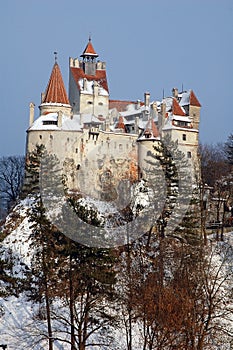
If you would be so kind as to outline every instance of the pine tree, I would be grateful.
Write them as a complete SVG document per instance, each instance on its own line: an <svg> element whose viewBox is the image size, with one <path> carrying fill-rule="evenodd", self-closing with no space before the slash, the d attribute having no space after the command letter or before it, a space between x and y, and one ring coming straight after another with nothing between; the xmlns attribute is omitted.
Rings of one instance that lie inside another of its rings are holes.
<svg viewBox="0 0 233 350"><path fill-rule="evenodd" d="M30 299L40 303L45 302L46 313L48 346L49 350L53 350L53 336L51 318L51 305L54 295L54 287L53 282L55 281L54 270L54 252L53 248L55 244L53 234L52 236L53 229L51 224L47 218L40 194L38 197L34 205L31 210L29 220L31 223L30 227L32 231L31 236L32 241L31 248L33 249L32 264L32 273L30 276L28 287L28 295Z"/></svg>
<svg viewBox="0 0 233 350"><path fill-rule="evenodd" d="M36 194L40 192L40 173L41 159L45 151L45 146L41 144L42 145L37 144L35 150L34 150L30 153L28 155L26 159L25 174L25 178L21 196L22 198L26 198L29 194L31 195Z"/></svg>
<svg viewBox="0 0 233 350"><path fill-rule="evenodd" d="M14 264L14 260L11 251L3 251L3 249L0 250L0 255L3 256L4 254L5 258L0 258L0 296L1 298L6 297L12 295L18 295L20 279L14 276L13 270Z"/></svg>
<svg viewBox="0 0 233 350"><path fill-rule="evenodd" d="M66 326L70 326L70 342L72 350L77 349L82 350L86 348L87 342L93 345L90 339L93 334L99 331L112 323L113 319L109 313L105 309L104 305L106 300L111 301L113 296L113 286L115 282L115 277L114 266L115 258L113 252L109 249L90 247L85 246L67 237L64 237L62 249L60 251L61 257L58 259L63 259L64 263L60 270L60 287L57 288L61 292L60 297L65 303L69 310L69 318L62 316L57 312L54 316L59 322ZM64 230L72 232L68 235L75 238L75 230L79 230L74 221L69 221L68 227ZM82 207L82 218L88 220L93 220L92 224L96 222L96 216L90 213ZM75 206L75 210L79 210L79 204L77 207L73 198L71 202Z"/></svg>
<svg viewBox="0 0 233 350"><path fill-rule="evenodd" d="M149 151L147 154L148 157L146 161L151 167L150 175L153 181L153 187L155 195L154 201L163 201L163 205L159 216L156 220L156 225L161 237L164 237L166 232L169 233L173 232L182 219L190 203L192 191L192 180L188 168L188 162L183 152L178 147L178 142L174 142L167 136L162 140L158 146L154 146L154 152ZM157 170L159 166L162 169L163 175ZM163 189L162 196L159 192ZM165 194L163 199L164 192Z"/></svg>

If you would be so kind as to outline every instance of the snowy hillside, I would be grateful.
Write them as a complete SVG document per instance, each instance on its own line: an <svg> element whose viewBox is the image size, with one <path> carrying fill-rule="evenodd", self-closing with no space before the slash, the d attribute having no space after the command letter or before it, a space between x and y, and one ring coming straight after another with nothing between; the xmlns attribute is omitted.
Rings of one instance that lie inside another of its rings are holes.
<svg viewBox="0 0 233 350"><path fill-rule="evenodd" d="M28 301L24 293L22 293L18 296L9 296L0 299L0 344L7 344L9 350L18 349L16 350L31 349L39 350L48 348L47 340L43 339L43 334L46 334L46 322L38 317L39 309L37 304ZM14 258L14 265L12 272L15 277L22 277L27 269L30 269L32 252L30 235L31 231L31 224L28 219L28 212L33 202L27 199L18 204L8 218L2 230L6 235L1 248L3 258L7 258L8 254L12 254ZM228 330L229 334L233 334L233 316L232 312L233 304L229 305L229 300L224 300L226 289L232 290L233 260L233 232L230 232L225 235L225 242L216 243L213 236L210 242L214 247L214 253L212 259L214 269L220 270L219 276L223 276L224 281L221 285L223 299L222 306L231 311L228 315L228 324L224 326ZM98 346L89 346L88 349L99 349L122 350L126 349L126 337L124 328L119 322L116 327L106 327L105 332L107 341L106 345ZM141 350L143 347L142 326L139 322L135 322L133 326L133 350ZM208 349L218 350L228 350L232 349L233 344L230 344L229 336L225 335L220 341L221 345L212 343ZM66 350L70 349L70 345L62 341L54 341L54 350ZM58 309L63 308L59 300L55 305ZM57 334L58 336L62 330L60 327ZM99 339L98 333L93 339ZM107 338L110 333L111 337Z"/></svg>

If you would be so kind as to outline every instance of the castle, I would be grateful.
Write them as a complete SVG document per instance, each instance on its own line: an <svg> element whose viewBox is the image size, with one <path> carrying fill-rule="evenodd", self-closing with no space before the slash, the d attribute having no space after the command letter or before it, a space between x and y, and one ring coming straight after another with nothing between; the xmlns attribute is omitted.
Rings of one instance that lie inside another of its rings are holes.
<svg viewBox="0 0 233 350"><path fill-rule="evenodd" d="M201 105L192 90L179 92L177 88L173 88L171 96L164 98L160 101L150 101L150 92L145 92L143 101L137 100L133 101L111 100L110 96L107 78L105 62L99 61L90 38L80 58L69 58L69 93L67 94L60 69L56 58L46 90L41 96L41 103L39 107L39 117L35 119L34 114L35 105L30 103L29 127L27 131L27 154L34 150L37 144L44 144L48 153L56 154L66 175L68 187L72 190L87 194L96 197L108 187L113 189L120 180L128 179L132 182L136 181L143 176L143 170L145 163L146 152L150 149L166 135L178 142L179 148L184 152L185 156L194 163L197 159L198 137Z"/></svg>

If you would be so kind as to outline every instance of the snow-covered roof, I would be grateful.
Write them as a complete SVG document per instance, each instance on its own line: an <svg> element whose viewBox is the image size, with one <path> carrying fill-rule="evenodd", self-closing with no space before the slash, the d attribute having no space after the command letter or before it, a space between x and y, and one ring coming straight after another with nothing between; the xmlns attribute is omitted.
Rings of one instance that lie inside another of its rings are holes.
<svg viewBox="0 0 233 350"><path fill-rule="evenodd" d="M62 117L62 126L58 127L57 123L58 119L58 113L56 112L54 113L49 113L45 115L41 115L39 118L37 118L29 129L30 130L68 130L81 131L82 129L81 125L80 124L80 116L78 115L74 115L72 119L69 117L63 114Z"/></svg>
<svg viewBox="0 0 233 350"><path fill-rule="evenodd" d="M162 131L170 130L172 129L185 131L186 129L185 127L181 127L174 125L170 122L166 124L165 124L163 128L162 127ZM198 130L193 128L188 128L187 130L190 132L198 132Z"/></svg>
<svg viewBox="0 0 233 350"><path fill-rule="evenodd" d="M183 93L179 94L180 99L181 97L179 104L181 105L179 106L184 106L189 105L190 101L190 91L186 92L188 91L184 92L181 92Z"/></svg>
<svg viewBox="0 0 233 350"><path fill-rule="evenodd" d="M101 124L104 122L102 121L101 121L93 115L91 114L82 114L82 123L85 124Z"/></svg>
<svg viewBox="0 0 233 350"><path fill-rule="evenodd" d="M173 119L179 121L181 121L191 123L191 119L187 116L185 116L173 115Z"/></svg>
<svg viewBox="0 0 233 350"><path fill-rule="evenodd" d="M85 79L86 78L83 79L79 79L79 85L82 92L82 93L87 94L93 94L93 92L94 80L89 80ZM106 90L99 84L98 87L99 94L103 96L108 96L108 91ZM84 82L84 79L86 80Z"/></svg>

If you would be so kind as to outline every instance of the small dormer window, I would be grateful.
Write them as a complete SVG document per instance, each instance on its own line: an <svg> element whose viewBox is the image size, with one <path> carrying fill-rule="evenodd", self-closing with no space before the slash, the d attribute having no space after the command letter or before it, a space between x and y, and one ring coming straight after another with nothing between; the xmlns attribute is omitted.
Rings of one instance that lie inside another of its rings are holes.
<svg viewBox="0 0 233 350"><path fill-rule="evenodd" d="M92 105L94 103L91 101L87 101L87 105L88 104Z"/></svg>
<svg viewBox="0 0 233 350"><path fill-rule="evenodd" d="M57 121L55 120L44 120L43 123L43 125L57 125Z"/></svg>

